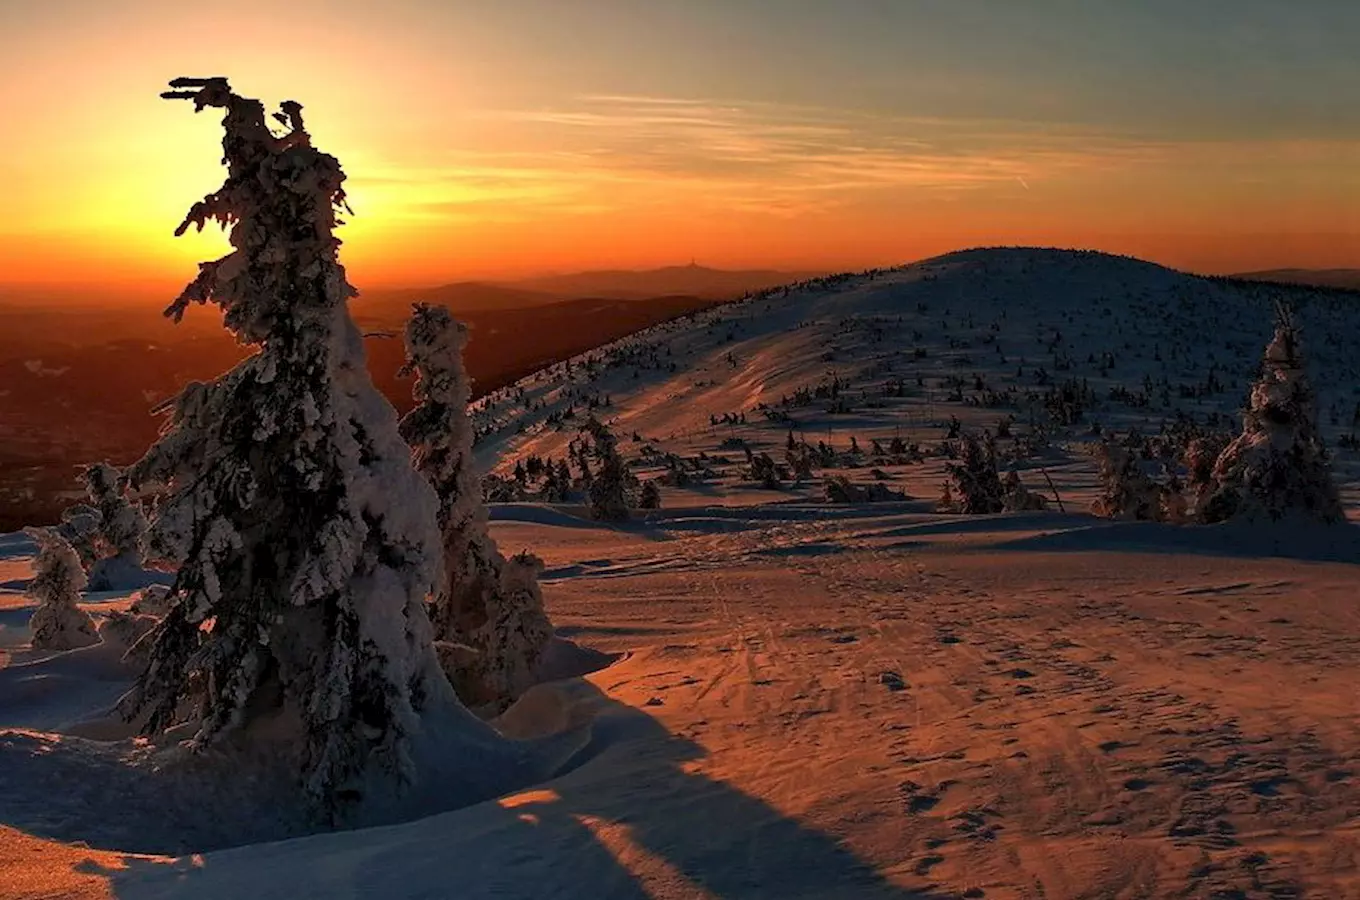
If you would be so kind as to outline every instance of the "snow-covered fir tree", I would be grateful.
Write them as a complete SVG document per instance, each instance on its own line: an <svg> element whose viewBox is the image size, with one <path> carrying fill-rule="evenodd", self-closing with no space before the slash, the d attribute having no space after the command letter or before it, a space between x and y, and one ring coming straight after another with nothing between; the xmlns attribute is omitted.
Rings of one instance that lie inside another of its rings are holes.
<svg viewBox="0 0 1360 900"><path fill-rule="evenodd" d="M958 497L953 500L960 512L968 514L986 514L1002 512L1005 508L1005 492L998 470L995 447L990 435L986 433L981 441L973 433L963 432L959 440L959 462L947 464L946 469L951 478Z"/></svg>
<svg viewBox="0 0 1360 900"><path fill-rule="evenodd" d="M592 452L599 467L588 484L589 512L592 519L607 521L627 521L630 517L628 495L630 484L634 480L626 463L618 452L616 439L609 429L592 416L583 427L583 433L589 436L593 442Z"/></svg>
<svg viewBox="0 0 1360 900"><path fill-rule="evenodd" d="M83 567L87 570L94 565L99 558L99 549L100 515L97 509L85 503L80 503L64 509L61 514L61 522L56 528L59 535L69 543L77 553Z"/></svg>
<svg viewBox="0 0 1360 900"><path fill-rule="evenodd" d="M1317 399L1305 372L1299 329L1290 309L1277 303L1277 320L1273 338L1266 348L1260 376L1253 387L1243 418L1243 431L1219 455L1212 473L1212 489L1198 513L1204 522L1237 520L1261 522L1298 521L1333 523L1344 521L1344 514L1317 422Z"/></svg>
<svg viewBox="0 0 1360 900"><path fill-rule="evenodd" d="M143 583L143 540L148 527L146 517L139 503L128 497L126 476L116 468L106 463L96 463L85 468L83 478L92 508L97 515L96 559L89 571L89 589L97 591L117 589L131 583Z"/></svg>
<svg viewBox="0 0 1360 900"><path fill-rule="evenodd" d="M1101 442L1094 450L1098 466L1099 484L1098 494L1092 505L1093 515L1120 520L1155 521L1162 518L1161 488L1143 470L1136 454L1111 438Z"/></svg>
<svg viewBox="0 0 1360 900"><path fill-rule="evenodd" d="M171 596L169 587L161 584L155 584L142 589L130 605L129 609L135 613L161 617L168 613L171 603Z"/></svg>
<svg viewBox="0 0 1360 900"><path fill-rule="evenodd" d="M25 533L37 543L38 551L33 562L34 575L27 588L27 594L39 603L29 622L32 648L44 650L67 650L90 645L98 641L95 625L88 613L78 607L81 590L86 586L86 576L76 552L67 541L52 528L26 528Z"/></svg>
<svg viewBox="0 0 1360 900"><path fill-rule="evenodd" d="M459 652L441 652L440 661L461 700L481 714L498 714L533 684L536 667L553 634L536 578L542 563L527 553L507 561L499 552L488 530L489 519L473 457L473 429L467 411L472 385L462 362L469 331L444 308L418 304L406 327L407 371L418 374L413 391L417 404L401 423L401 432L412 448L415 468L427 478L439 498L438 521L442 538L442 568L429 610L436 641L459 645Z"/></svg>
<svg viewBox="0 0 1360 900"><path fill-rule="evenodd" d="M439 667L424 603L438 572L437 500L400 437L396 412L374 387L366 367L362 339L346 308L353 291L337 259L336 210L345 203L340 162L312 147L298 103L286 102L275 117L287 131L271 133L262 103L233 94L224 79L176 79L167 95L224 110L226 183L193 207L176 234L214 219L229 228L233 253L200 266L199 275L165 312L177 322L191 303L220 305L226 327L256 353L210 384L192 383L180 394L159 440L128 472L134 490L155 484L164 490L151 526L149 546L177 568L169 612L152 633L149 666L118 708L146 734L190 734L196 747L227 737L271 742L272 756L293 768L318 812L334 816L369 796L381 801L416 775L415 741L435 728L480 735L487 729L461 706Z"/></svg>

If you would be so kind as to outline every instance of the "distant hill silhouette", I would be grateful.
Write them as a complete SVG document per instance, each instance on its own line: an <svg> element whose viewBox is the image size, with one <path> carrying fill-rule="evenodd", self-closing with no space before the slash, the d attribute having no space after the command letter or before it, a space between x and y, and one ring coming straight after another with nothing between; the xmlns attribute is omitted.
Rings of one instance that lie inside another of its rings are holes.
<svg viewBox="0 0 1360 900"><path fill-rule="evenodd" d="M1283 268L1240 273L1230 277L1250 280L1360 290L1360 269L1352 268L1318 269Z"/></svg>
<svg viewBox="0 0 1360 900"><path fill-rule="evenodd" d="M363 289L352 305L356 316L376 318L405 317L412 303L421 302L447 306L456 313L543 307L565 301L649 301L659 298L689 297L706 300L733 300L748 292L799 281L823 273L787 272L772 270L721 270L694 265L642 270L605 270L580 272L511 281L465 281L427 287Z"/></svg>
<svg viewBox="0 0 1360 900"><path fill-rule="evenodd" d="M747 292L782 285L817 276L826 273L765 270L721 270L695 265L666 267L648 270L600 270L504 282L509 287L564 296L616 299L639 299L662 295L686 295L711 299L733 299Z"/></svg>
<svg viewBox="0 0 1360 900"><path fill-rule="evenodd" d="M409 313L410 305L417 302L446 306L455 313L477 311L536 307L560 302L565 298L558 294L514 288L491 282L468 281L423 288L406 288L363 290L350 305L356 316L385 316L395 312L403 316Z"/></svg>

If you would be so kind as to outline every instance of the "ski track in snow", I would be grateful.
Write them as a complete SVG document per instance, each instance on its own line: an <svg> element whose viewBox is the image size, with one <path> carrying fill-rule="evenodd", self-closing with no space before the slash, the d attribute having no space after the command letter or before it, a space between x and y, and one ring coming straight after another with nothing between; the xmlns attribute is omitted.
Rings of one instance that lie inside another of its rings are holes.
<svg viewBox="0 0 1360 900"><path fill-rule="evenodd" d="M577 360L577 388L612 394L603 415L633 455L632 430L663 451L730 457L713 483L663 491L664 507L620 526L588 522L577 505L494 505L492 532L507 554L526 546L545 560L544 594L559 636L619 658L595 673L538 686L506 714L501 727L514 738L574 734L556 777L505 797L403 824L176 856L128 853L123 831L163 827L116 792L6 782L26 803L0 803L0 895L109 897L931 898L1360 897L1360 609L1353 600L1360 528L1291 532L1104 522L1087 515L1095 466L1061 438L1042 460L1068 510L971 518L933 514L944 462L884 467L888 483L922 499L855 507L825 505L817 481L771 493L740 479L742 452L718 445L734 435L778 457L787 430L753 409L836 373L856 392L891 377L983 374L993 388L1012 382L1017 359L1042 365L1053 328L1062 328L1078 377L1134 388L1162 371L1151 350L1180 354L1169 377L1202 379L1212 353L1228 390L1185 409L1232 413L1270 331L1263 300L1134 261L1001 251L953 256L927 265L726 307L619 342L621 348L662 341L678 372L613 367L588 383ZM31 548L21 536L0 536L0 727L62 730L106 705L118 678L91 653L44 658L25 650L27 606L21 594ZM934 443L951 413L980 428L1008 412L949 403L930 386L849 415L793 409L810 440L891 437ZM567 404L557 377L528 379L519 387L546 407L528 413L504 392L481 404L480 422L501 424L478 448L485 464L506 468L528 453L559 455L575 431L542 426L546 414ZM1353 401L1360 310L1314 300L1304 309L1305 347L1323 405ZM1094 412L1103 424L1152 428L1163 411L1105 402ZM1354 510L1355 459L1339 450L1333 467ZM980 340L1004 309L1003 365ZM1120 356L1107 378L1088 371L1086 351ZM710 426L709 416L743 411L747 426ZM924 361L892 356L917 344L930 350ZM127 598L86 604L96 616ZM865 374L896 358L894 373Z"/></svg>

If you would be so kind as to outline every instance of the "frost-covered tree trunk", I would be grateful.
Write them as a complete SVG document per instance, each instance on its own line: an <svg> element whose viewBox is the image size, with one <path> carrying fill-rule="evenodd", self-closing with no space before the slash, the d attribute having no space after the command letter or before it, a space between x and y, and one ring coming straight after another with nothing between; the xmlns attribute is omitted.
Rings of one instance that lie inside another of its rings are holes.
<svg viewBox="0 0 1360 900"><path fill-rule="evenodd" d="M26 593L40 604L29 620L32 647L43 650L67 650L90 645L98 641L95 625L88 613L78 607L80 592L86 585L86 576L77 554L70 544L53 529L41 528L26 528L24 532L38 544L38 552L33 563L34 574Z"/></svg>
<svg viewBox="0 0 1360 900"><path fill-rule="evenodd" d="M148 524L140 505L127 496L127 480L120 471L106 462L87 466L83 474L88 496L98 517L98 539L97 558L89 572L89 589L96 591L117 589L126 585L143 583L143 542Z"/></svg>
<svg viewBox="0 0 1360 900"><path fill-rule="evenodd" d="M406 328L407 370L419 374L414 389L416 407L401 421L401 432L412 447L415 467L430 482L439 499L438 521L442 538L443 563L430 609L435 639L458 647L440 653L441 664L462 701L480 714L498 714L533 684L536 667L552 635L536 577L542 563L527 554L507 561L498 550L488 531L488 515L473 458L473 429L467 413L471 384L461 359L468 335L466 326L454 320L446 308L418 304Z"/></svg>
<svg viewBox="0 0 1360 900"><path fill-rule="evenodd" d="M1343 509L1330 470L1328 458L1317 424L1317 400L1305 373L1299 330L1289 310L1278 305L1275 335L1266 349L1261 374L1251 392L1241 434L1220 454L1213 467L1211 492L1199 512L1203 521L1237 520L1263 522L1298 521L1333 523L1344 521Z"/></svg>
<svg viewBox="0 0 1360 900"><path fill-rule="evenodd" d="M216 303L228 329L257 352L211 384L192 383L180 394L159 440L128 473L134 489L153 484L165 489L148 536L155 555L177 566L168 613L153 632L148 669L120 703L122 713L151 736L182 725L200 747L230 734L272 742L299 771L303 788L322 813L339 814L347 802L385 796L416 773L411 749L425 722L485 729L460 707L438 665L424 603L438 572L437 498L412 464L398 430L396 413L371 384L361 340L346 305L353 293L337 260L336 207L344 203L340 162L312 147L297 103L284 103L275 118L288 128L280 137L270 132L262 103L232 94L224 79L177 79L166 95L224 109L226 184L194 206L176 234L212 219L229 226L232 254L200 265L200 274L165 312L177 322L191 303Z"/></svg>
<svg viewBox="0 0 1360 900"><path fill-rule="evenodd" d="M630 517L628 497L628 490L632 477L627 465L618 452L616 438L602 423L591 417L582 430L593 439L595 457L599 464L599 469L588 485L589 508L591 519L605 521L627 521Z"/></svg>

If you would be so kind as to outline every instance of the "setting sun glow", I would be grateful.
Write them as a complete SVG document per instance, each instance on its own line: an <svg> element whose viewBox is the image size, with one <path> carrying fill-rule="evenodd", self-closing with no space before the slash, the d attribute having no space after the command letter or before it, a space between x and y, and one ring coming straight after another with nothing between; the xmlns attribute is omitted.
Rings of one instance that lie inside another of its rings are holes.
<svg viewBox="0 0 1360 900"><path fill-rule="evenodd" d="M1043 12L993 3L633 2L310 2L204 7L147 0L112 6L62 0L43 4L0 3L0 102L7 138L0 147L0 184L8 206L0 228L0 285L173 283L227 247L220 231L170 239L185 210L222 178L211 149L220 132L211 110L196 118L156 97L167 77L226 74L237 89L270 104L297 98L318 145L343 161L356 214L343 230L345 264L360 285L400 285L600 267L640 267L698 260L708 265L838 269L897 263L966 245L1027 243L1101 248L1201 271L1356 265L1360 256L1360 126L1347 105L1360 85L1360 65L1343 38L1359 23L1351 6L1319 3L1309 16L1284 5L1252 4L1252 16L1227 15L1241 4L1202 3L1175 28L1162 27L1174 4L1042 4Z"/></svg>

